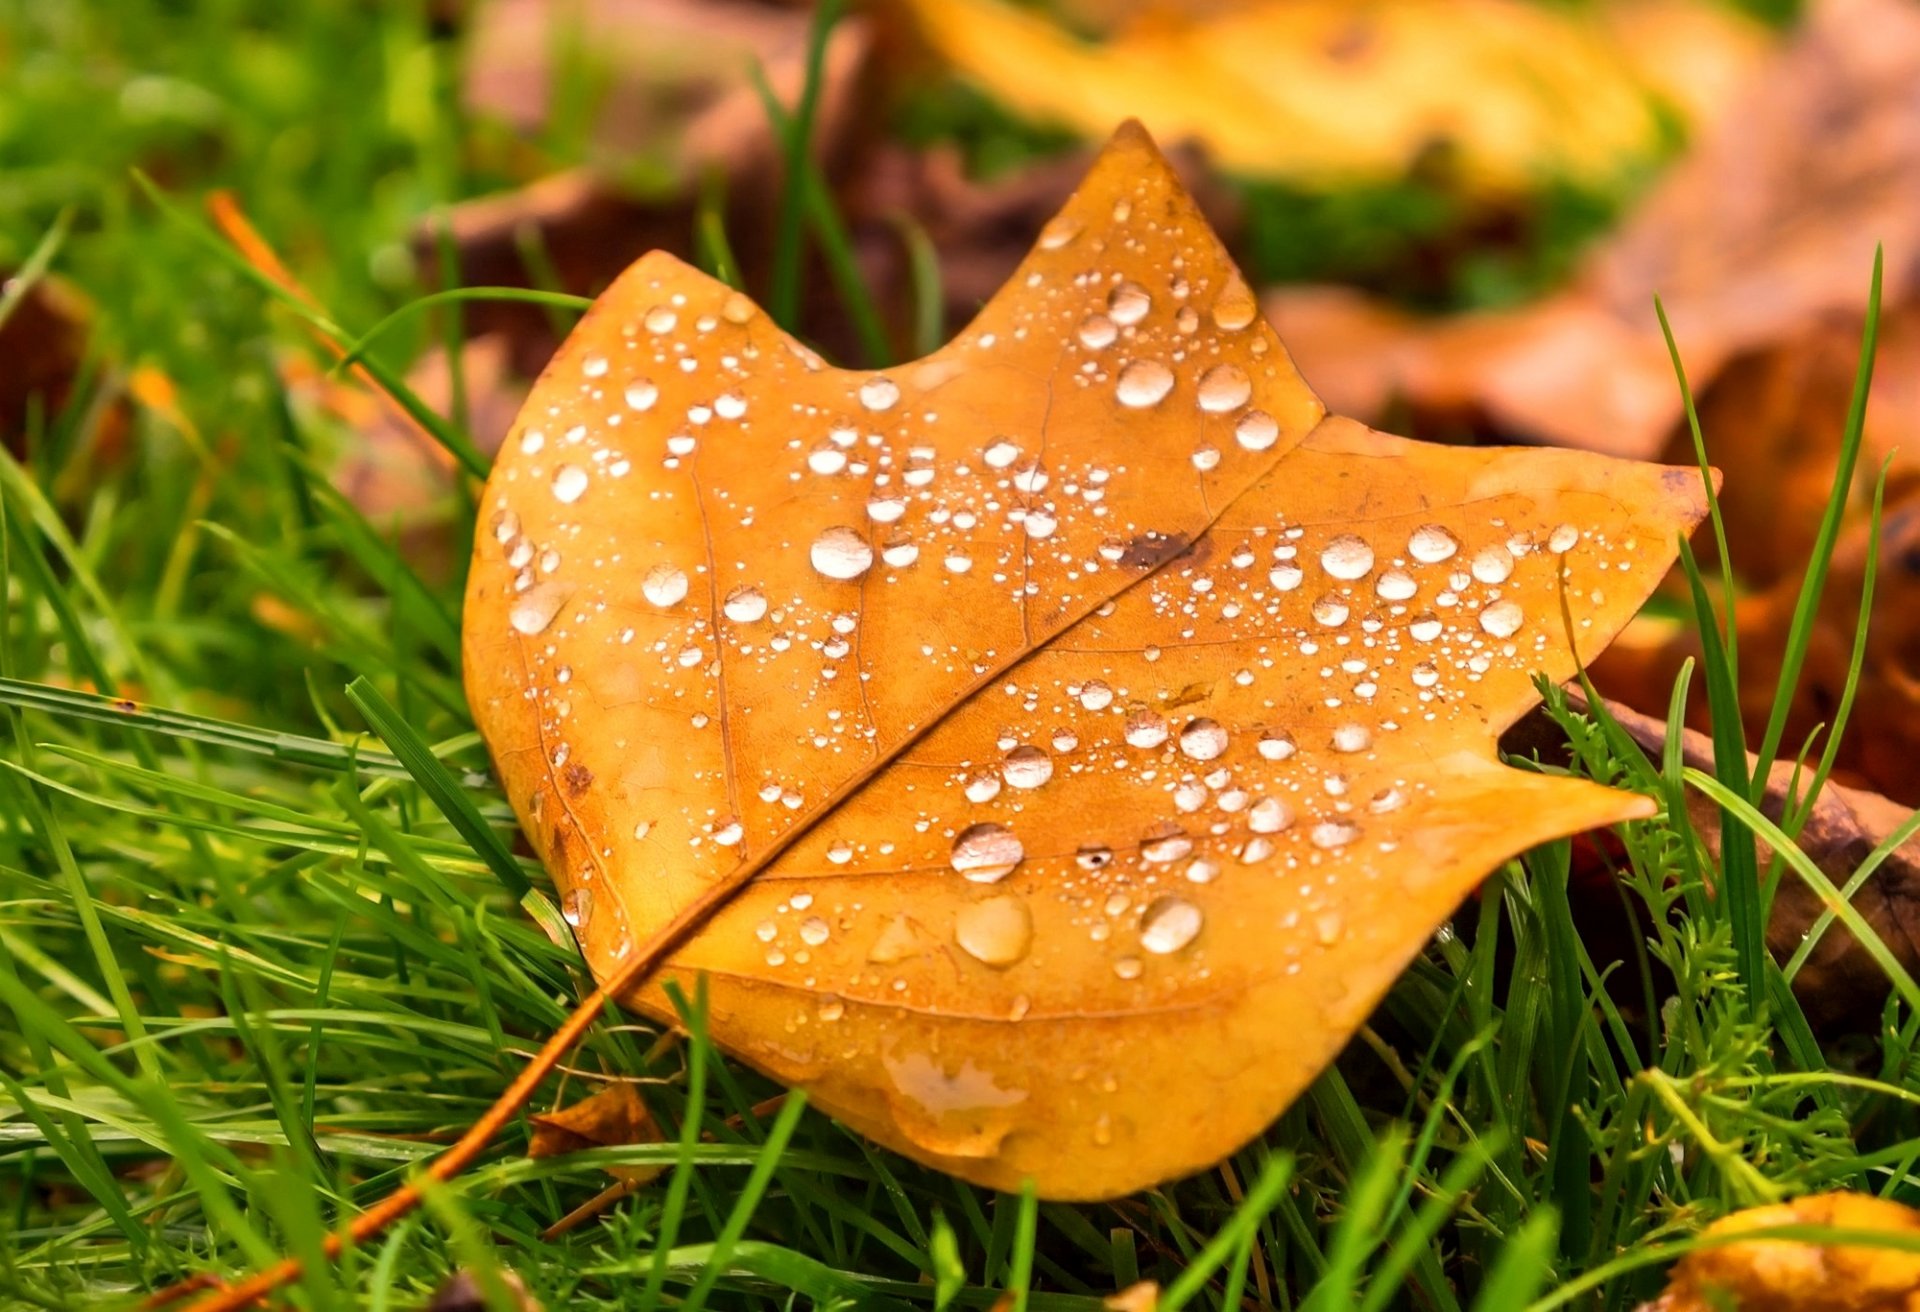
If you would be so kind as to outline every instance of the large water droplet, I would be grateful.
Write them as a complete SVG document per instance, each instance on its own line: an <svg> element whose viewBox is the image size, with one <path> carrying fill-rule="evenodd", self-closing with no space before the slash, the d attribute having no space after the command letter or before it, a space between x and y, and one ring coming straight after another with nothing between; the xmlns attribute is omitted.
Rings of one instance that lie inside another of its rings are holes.
<svg viewBox="0 0 1920 1312"><path fill-rule="evenodd" d="M1409 540L1408 553L1418 562L1430 564L1443 562L1453 556L1458 550L1458 541L1450 531L1443 526L1435 524L1426 524L1415 529Z"/></svg>
<svg viewBox="0 0 1920 1312"><path fill-rule="evenodd" d="M667 607L675 605L685 598L689 589L689 582L686 574L674 565L664 563L652 567L642 579L641 590L646 600L653 605Z"/></svg>
<svg viewBox="0 0 1920 1312"><path fill-rule="evenodd" d="M1151 864L1164 864L1179 860L1192 854L1194 844L1190 836L1175 826L1169 825L1155 831L1143 840L1140 850L1142 859Z"/></svg>
<svg viewBox="0 0 1920 1312"><path fill-rule="evenodd" d="M551 482L551 490L554 497L563 503L571 504L579 499L587 489L590 480L586 471L572 464L562 464L555 469Z"/></svg>
<svg viewBox="0 0 1920 1312"><path fill-rule="evenodd" d="M1271 415L1261 410L1249 410L1238 419L1235 428L1236 439L1243 448L1252 451L1259 451L1271 448L1276 441L1279 433L1279 425Z"/></svg>
<svg viewBox="0 0 1920 1312"><path fill-rule="evenodd" d="M1149 904L1142 915L1140 931L1141 946L1148 951L1160 955L1173 953L1188 945L1198 935L1203 923L1203 915L1199 907L1178 896L1162 896Z"/></svg>
<svg viewBox="0 0 1920 1312"><path fill-rule="evenodd" d="M1202 376L1197 389L1197 396L1201 409L1210 413L1226 413L1241 408L1251 397L1251 384L1245 372L1236 365L1224 363L1212 367Z"/></svg>
<svg viewBox="0 0 1920 1312"><path fill-rule="evenodd" d="M982 804L991 800L999 794L1002 786L1000 777L995 773L983 772L968 779L964 787L964 794L971 803Z"/></svg>
<svg viewBox="0 0 1920 1312"><path fill-rule="evenodd" d="M1137 323L1147 315L1151 308L1151 295L1137 282L1125 281L1114 287L1108 297L1108 314L1115 323L1124 326Z"/></svg>
<svg viewBox="0 0 1920 1312"><path fill-rule="evenodd" d="M1010 439L1001 436L992 442L984 449L983 456L984 461L990 468L1003 469L1013 464L1021 455L1021 448Z"/></svg>
<svg viewBox="0 0 1920 1312"><path fill-rule="evenodd" d="M1066 214L1060 214L1051 219L1042 227L1038 239L1039 248L1046 250L1055 250L1067 245L1077 238L1083 228L1083 223L1078 217Z"/></svg>
<svg viewBox="0 0 1920 1312"><path fill-rule="evenodd" d="M1395 602L1411 599L1417 592L1418 586L1413 577L1405 571L1397 569L1391 569L1382 573L1376 581L1376 593L1384 600Z"/></svg>
<svg viewBox="0 0 1920 1312"><path fill-rule="evenodd" d="M1222 330L1236 332L1253 323L1257 313L1257 302L1244 280L1237 273L1231 275L1217 296L1212 309L1212 318Z"/></svg>
<svg viewBox="0 0 1920 1312"><path fill-rule="evenodd" d="M1283 592L1293 591L1300 586L1304 578L1304 572L1298 565L1291 562L1280 562L1269 571L1269 580L1276 589Z"/></svg>
<svg viewBox="0 0 1920 1312"><path fill-rule="evenodd" d="M808 468L816 474L829 475L838 473L846 467L848 459L844 451L827 439L821 439L809 452L807 459Z"/></svg>
<svg viewBox="0 0 1920 1312"><path fill-rule="evenodd" d="M644 412L651 409L658 399L659 391L656 385L650 380L642 378L631 383L625 390L625 401L632 410Z"/></svg>
<svg viewBox="0 0 1920 1312"><path fill-rule="evenodd" d="M918 559L920 548L910 538L900 537L889 541L882 547L881 556L884 563L893 568L903 568L912 564Z"/></svg>
<svg viewBox="0 0 1920 1312"><path fill-rule="evenodd" d="M1123 732L1124 739L1129 745L1139 748L1149 748L1156 747L1165 742L1170 732L1164 717L1149 709L1142 708L1129 713L1126 719Z"/></svg>
<svg viewBox="0 0 1920 1312"><path fill-rule="evenodd" d="M1350 613L1350 608L1347 602L1336 594L1328 592L1316 600L1311 607L1312 615L1317 622L1326 627L1336 627L1346 621Z"/></svg>
<svg viewBox="0 0 1920 1312"><path fill-rule="evenodd" d="M1228 731L1217 721L1205 717L1192 719L1181 731L1178 742L1179 750L1189 758L1203 761L1215 759L1225 752L1229 743Z"/></svg>
<svg viewBox="0 0 1920 1312"><path fill-rule="evenodd" d="M764 617L769 607L765 595L755 588L748 586L734 589L728 594L723 603L723 611L728 619L738 623L752 623Z"/></svg>
<svg viewBox="0 0 1920 1312"><path fill-rule="evenodd" d="M1438 638L1443 630L1443 622L1429 611L1416 616L1410 622L1408 628L1409 635L1416 641L1429 642Z"/></svg>
<svg viewBox="0 0 1920 1312"><path fill-rule="evenodd" d="M1503 582L1512 575L1514 567L1514 560L1511 552L1503 545L1495 544L1484 548L1473 557L1470 568L1474 578L1484 584L1495 585Z"/></svg>
<svg viewBox="0 0 1920 1312"><path fill-rule="evenodd" d="M873 562L872 547L857 530L844 526L835 526L824 531L810 548L810 559L814 568L825 577L838 580L849 580L860 577L870 569Z"/></svg>
<svg viewBox="0 0 1920 1312"><path fill-rule="evenodd" d="M1333 731L1330 745L1334 751L1342 753L1357 753L1365 751L1372 745L1373 737L1372 730L1365 725L1357 723L1348 723L1336 727Z"/></svg>
<svg viewBox="0 0 1920 1312"><path fill-rule="evenodd" d="M655 305L645 313L643 321L648 331L656 335L662 335L672 331L677 324L677 314L671 307L664 305Z"/></svg>
<svg viewBox="0 0 1920 1312"><path fill-rule="evenodd" d="M1263 732L1258 745L1259 755L1265 759L1275 761L1286 760L1296 753L1296 743L1292 735L1284 730L1271 729Z"/></svg>
<svg viewBox="0 0 1920 1312"><path fill-rule="evenodd" d="M1480 612L1479 621L1483 630L1492 636L1500 638L1510 637L1522 626L1524 615L1521 607L1513 601L1503 600L1487 606Z"/></svg>
<svg viewBox="0 0 1920 1312"><path fill-rule="evenodd" d="M858 393L861 404L870 411L878 412L887 410L896 404L901 396L898 385L885 376L876 375L862 383Z"/></svg>
<svg viewBox="0 0 1920 1312"><path fill-rule="evenodd" d="M1173 386L1174 376L1168 366L1156 360L1136 360L1125 366L1120 373L1115 393L1120 403L1130 408L1147 408L1156 405L1165 398Z"/></svg>
<svg viewBox="0 0 1920 1312"><path fill-rule="evenodd" d="M1351 534L1341 534L1330 540L1322 551L1321 558L1322 567L1331 577L1349 581L1363 578L1373 567L1375 557L1372 547L1361 537Z"/></svg>
<svg viewBox="0 0 1920 1312"><path fill-rule="evenodd" d="M1002 762L1002 773L1008 785L1020 789L1038 788L1051 778L1054 770L1052 759L1043 749L1030 745L1021 745L1009 751Z"/></svg>
<svg viewBox="0 0 1920 1312"><path fill-rule="evenodd" d="M999 969L1010 967L1025 958L1030 948L1033 930L1031 914L1024 898L1002 895L965 905L955 913L954 940L967 953L984 964Z"/></svg>
<svg viewBox="0 0 1920 1312"><path fill-rule="evenodd" d="M556 580L549 580L533 586L516 597L510 607L509 618L512 628L521 634L531 636L545 631L571 594L572 587Z"/></svg>
<svg viewBox="0 0 1920 1312"><path fill-rule="evenodd" d="M1090 349L1101 349L1111 344L1117 337L1117 328L1113 320L1104 314L1093 314L1083 321L1078 330L1078 336L1082 345Z"/></svg>
<svg viewBox="0 0 1920 1312"><path fill-rule="evenodd" d="M1552 530L1547 542L1548 550L1556 554L1563 554L1570 550L1577 544L1580 534L1577 528L1570 524L1561 524Z"/></svg>
<svg viewBox="0 0 1920 1312"><path fill-rule="evenodd" d="M867 516L874 522L884 524L896 522L904 515L907 505L905 497L880 494L876 494L869 499L866 505Z"/></svg>
<svg viewBox="0 0 1920 1312"><path fill-rule="evenodd" d="M1082 687L1079 695L1081 703L1086 710L1095 711L1103 710L1114 701L1114 693L1110 686L1101 680L1095 679L1086 682Z"/></svg>
<svg viewBox="0 0 1920 1312"><path fill-rule="evenodd" d="M950 858L952 867L970 881L982 883L997 882L1011 873L1024 857L1024 848L1018 837L1002 825L987 822L973 825L961 831L954 841Z"/></svg>
<svg viewBox="0 0 1920 1312"><path fill-rule="evenodd" d="M813 916L802 921L799 927L799 936L807 945L817 947L826 943L830 937L831 931L829 923L821 917Z"/></svg>
<svg viewBox="0 0 1920 1312"><path fill-rule="evenodd" d="M1276 797L1263 797L1252 804L1247 813L1249 830L1257 834L1269 834L1285 831L1293 822L1293 814L1285 802Z"/></svg>
<svg viewBox="0 0 1920 1312"><path fill-rule="evenodd" d="M1361 832L1358 826L1350 822L1339 820L1328 820L1316 824L1310 832L1310 840L1315 846L1325 849L1332 849L1344 846L1356 840Z"/></svg>

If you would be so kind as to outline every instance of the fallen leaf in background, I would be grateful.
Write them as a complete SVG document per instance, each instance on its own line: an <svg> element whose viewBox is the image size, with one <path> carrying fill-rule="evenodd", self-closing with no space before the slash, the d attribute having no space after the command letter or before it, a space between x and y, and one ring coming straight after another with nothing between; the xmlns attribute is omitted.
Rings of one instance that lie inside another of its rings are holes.
<svg viewBox="0 0 1920 1312"><path fill-rule="evenodd" d="M67 403L87 349L88 328L93 314L91 303L77 287L61 277L44 275L18 300L0 330L0 418L0 444L17 457L24 454L30 425L36 421L46 427L52 426ZM125 418L121 415L111 436L116 451L124 438ZM0 275L0 286L9 280Z"/></svg>
<svg viewBox="0 0 1920 1312"><path fill-rule="evenodd" d="M1843 781L1871 788L1908 805L1920 805L1920 782L1911 765L1920 753L1920 591L1920 492L1912 492L1886 512L1874 600L1853 719L1842 736L1835 772ZM1783 742L1793 751L1819 726L1831 724L1844 692L1869 554L1869 524L1858 523L1841 536L1816 618L1801 679L1794 691ZM1683 661L1701 659L1701 645L1691 627L1645 617L1634 622L1592 666L1593 681L1606 694L1636 706L1665 707ZM1770 714L1802 580L1791 574L1767 590L1738 600L1735 621L1739 644L1739 698L1750 741L1757 742ZM1696 678L1687 723L1703 731L1711 726L1700 679Z"/></svg>
<svg viewBox="0 0 1920 1312"><path fill-rule="evenodd" d="M447 1281L426 1306L426 1312L502 1312L489 1298L484 1284L469 1272L460 1271ZM497 1275L521 1312L542 1312L542 1306L525 1287L524 1281L510 1271L500 1270Z"/></svg>
<svg viewBox="0 0 1920 1312"><path fill-rule="evenodd" d="M1843 924L1833 923L1794 980L1795 991L1810 1020L1818 1026L1872 1027L1890 985L1886 974ZM1910 818L1913 811L1881 795L1828 781L1798 838L1798 845L1838 887L1843 888L1868 854ZM1920 837L1898 847L1853 898L1853 905L1907 970L1920 970ZM1767 931L1769 949L1783 963L1800 947L1807 931L1826 909L1823 900L1789 869L1780 879ZM1607 709L1656 762L1668 741L1666 723L1611 701ZM1794 790L1803 795L1810 771L1797 773L1793 761L1773 765L1760 810L1778 823ZM1693 825L1718 860L1720 808L1700 793L1689 791L1687 801ZM1686 765L1712 773L1714 756L1712 740L1696 730L1683 729L1682 758ZM1772 850L1760 844L1763 867ZM1749 752L1749 767L1758 760Z"/></svg>
<svg viewBox="0 0 1920 1312"><path fill-rule="evenodd" d="M1030 11L995 0L901 0L936 53L1015 114L1097 136L1117 119L1134 114L1168 141L1198 141L1229 172L1327 187L1398 177L1436 150L1446 151L1467 189L1517 192L1549 177L1589 184L1611 183L1630 166L1659 155L1669 116L1696 124L1717 109L1765 46L1760 30L1721 6L1652 2L1604 7L1589 16L1507 0L1380 0L1364 5L1321 0L1215 7L1186 22L1159 6L1102 42L1088 43Z"/></svg>
<svg viewBox="0 0 1920 1312"><path fill-rule="evenodd" d="M1920 1253L1854 1243L1825 1244L1799 1239L1758 1239L1693 1251L1676 1264L1662 1297L1642 1306L1641 1312L1806 1312L1913 1312L1920 1307ZM1834 1193L1741 1210L1710 1225L1704 1234L1719 1237L1772 1227L1822 1226L1845 1230L1881 1232L1910 1244L1920 1239L1920 1213L1894 1202L1864 1194Z"/></svg>
<svg viewBox="0 0 1920 1312"><path fill-rule="evenodd" d="M661 1130L631 1082L619 1081L558 1111L530 1114L533 1130L526 1154L532 1159L559 1156L594 1148L663 1142ZM612 1165L606 1168L608 1175L637 1184L657 1177L665 1167Z"/></svg>
<svg viewBox="0 0 1920 1312"><path fill-rule="evenodd" d="M1427 423L1643 459L1689 459L1679 394L1652 306L1656 292L1664 299L1701 405L1738 414L1760 390L1758 375L1773 366L1852 380L1848 339L1856 348L1876 242L1887 244L1885 304L1896 309L1912 298L1920 266L1920 10L1899 0L1819 0L1796 35L1753 74L1722 119L1668 174L1616 235L1598 247L1568 291L1518 310L1423 320L1345 289L1280 287L1266 297L1265 311L1297 347L1301 371L1336 406L1370 418L1399 402ZM1741 570L1799 568L1806 539L1768 544L1763 527L1780 511L1769 486L1786 472L1766 461L1791 458L1791 479L1802 487L1829 479L1846 399L1843 390L1815 434L1755 452L1738 422L1707 427L1710 458L1730 471L1728 500L1744 531L1734 559ZM1890 452L1920 424L1904 392L1876 399L1868 421L1869 451ZM1903 359L1914 354L1912 325L1901 325Z"/></svg>
<svg viewBox="0 0 1920 1312"><path fill-rule="evenodd" d="M463 624L468 697L525 834L555 877L595 978L630 1005L670 1018L664 986L707 976L713 1038L877 1141L972 1181L1060 1198L1110 1197L1211 1164L1266 1126L1331 1060L1433 930L1496 862L1544 838L1649 814L1648 799L1499 765L1493 740L1535 700L1532 671L1567 678L1575 662L1559 619L1564 586L1582 659L1592 658L1656 583L1703 504L1695 474L1574 453L1450 448L1406 442L1324 414L1212 233L1144 132L1125 127L1016 274L955 343L883 375L831 370L745 298L658 251L627 271L561 347L510 436L484 494Z"/></svg>
<svg viewBox="0 0 1920 1312"><path fill-rule="evenodd" d="M804 82L809 13L805 8L740 0L590 0L578 7L577 41L607 84L596 143L604 157L592 165L537 177L520 189L455 205L447 215L463 281L469 285L542 285L541 271L526 265L529 239L546 255L561 290L596 295L641 252L656 248L688 250L701 180L711 172L724 181L728 233L736 256L752 278L764 270L780 194L782 153L749 73L757 61L781 102L794 105ZM506 121L520 134L544 130L557 93L551 59L569 28L540 0L509 0L477 9L467 95L471 110ZM856 17L837 23L826 49L812 156L830 168L857 122L860 82L873 43L868 23ZM541 306L477 301L463 308L472 331L506 336L516 372L534 377L558 342ZM827 346L849 341L845 326L833 317L808 329ZM422 268L433 268L436 236L430 222L414 238ZM813 311L834 309L831 298L820 298Z"/></svg>

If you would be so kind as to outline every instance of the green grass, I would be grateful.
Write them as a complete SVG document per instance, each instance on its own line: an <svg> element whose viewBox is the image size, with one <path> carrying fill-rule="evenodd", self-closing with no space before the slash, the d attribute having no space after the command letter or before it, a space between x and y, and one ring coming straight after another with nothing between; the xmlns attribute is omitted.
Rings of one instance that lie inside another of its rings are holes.
<svg viewBox="0 0 1920 1312"><path fill-rule="evenodd" d="M512 822L462 704L453 638L459 580L417 573L390 523L367 523L317 475L353 436L282 383L278 358L315 352L305 324L130 179L137 165L190 217L195 188L230 184L326 307L326 329L391 374L449 329L450 300L410 306L425 288L400 242L413 217L495 183L491 130L460 115L450 90L460 51L410 6L0 3L0 49L21 56L0 98L0 261L41 262L94 297L90 360L71 400L30 414L23 456L0 467L0 707L0 1306L96 1308L203 1270L235 1274L289 1252L311 1258L340 1219L388 1192L485 1108L588 985L543 871L511 849ZM457 1269L505 1309L511 1270L550 1308L989 1308L1007 1291L1025 1312L1093 1312L1115 1288L1157 1279L1167 1309L1627 1309L1659 1287L1663 1265L1730 1208L1841 1186L1920 1201L1920 989L1898 969L1876 1024L1822 1045L1784 987L1806 954L1775 966L1758 941L1772 878L1823 878L1802 861L1763 871L1752 840L1782 837L1753 807L1735 733L1713 777L1652 759L1550 691L1579 773L1663 798L1667 814L1617 831L1617 896L1643 923L1617 959L1594 946L1595 901L1560 842L1503 867L1410 968L1359 1040L1267 1134L1210 1173L1112 1205L1072 1207L979 1191L875 1149L796 1100L756 1117L774 1088L700 1042L700 998L686 1000L691 1043L609 1014L537 1100L552 1107L617 1078L635 1079L670 1141L529 1161L521 1118L476 1169L430 1192L427 1208L291 1294L312 1308L416 1308ZM105 427L136 365L172 379L192 432L136 409L123 455ZM785 219L828 253L825 291L857 299L826 192L811 174ZM604 1188L613 1164L671 1168L596 1222L548 1240L546 1226ZM1721 803L1726 864L1715 865L1679 803L1690 788ZM460 561L471 519L458 497L421 515ZM584 153L573 111L537 147L556 164ZM709 204L697 239L716 262L729 258ZM1702 673L1723 696L1737 652L1723 648ZM467 440L455 416L433 416L456 450Z"/></svg>

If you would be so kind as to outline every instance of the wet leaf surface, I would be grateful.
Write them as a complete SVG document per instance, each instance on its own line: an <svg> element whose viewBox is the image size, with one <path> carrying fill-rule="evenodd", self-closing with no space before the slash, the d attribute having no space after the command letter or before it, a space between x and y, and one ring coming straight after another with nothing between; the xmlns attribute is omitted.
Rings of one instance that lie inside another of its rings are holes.
<svg viewBox="0 0 1920 1312"><path fill-rule="evenodd" d="M1920 1254L1857 1242L1825 1244L1799 1238L1759 1239L1699 1250L1682 1259L1672 1273L1668 1289L1640 1312L1718 1312L1729 1307L1748 1312L1909 1312L1920 1300ZM1891 1242L1920 1243L1920 1214L1901 1204L1864 1194L1834 1193L1741 1210L1709 1226L1705 1235L1721 1237L1746 1231L1789 1226L1819 1226L1854 1232L1883 1232Z"/></svg>
<svg viewBox="0 0 1920 1312"><path fill-rule="evenodd" d="M599 979L692 908L724 900L702 931L626 1001L666 1018L665 983L707 975L715 1040L877 1140L971 1180L1058 1197L1109 1197L1208 1165L1258 1131L1317 1075L1458 900L1500 859L1559 834L1651 813L1646 799L1500 766L1493 740L1534 701L1531 672L1571 673L1562 588L1581 658L1592 658L1657 582L1702 506L1697 474L1573 453L1421 446L1324 413L1201 216L1142 131L1123 130L1014 276L952 344L882 375L830 369L749 301L661 252L638 261L596 305L549 366L508 439L482 502L464 624L468 696L508 794Z"/></svg>

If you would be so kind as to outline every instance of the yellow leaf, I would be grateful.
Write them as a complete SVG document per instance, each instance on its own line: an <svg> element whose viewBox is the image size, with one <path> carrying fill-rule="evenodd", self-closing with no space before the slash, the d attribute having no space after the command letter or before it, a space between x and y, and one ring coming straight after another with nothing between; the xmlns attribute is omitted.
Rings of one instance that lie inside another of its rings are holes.
<svg viewBox="0 0 1920 1312"><path fill-rule="evenodd" d="M1216 239L1142 130L1125 127L1010 281L958 339L926 359L878 374L830 369L741 296L661 252L644 257L601 298L537 384L485 492L464 620L468 696L526 834L555 877L594 974L644 1011L670 1016L661 985L708 975L714 1039L878 1141L971 1180L1060 1198L1108 1197L1209 1165L1260 1130L1320 1072L1457 902L1498 862L1541 840L1653 812L1648 799L1499 765L1494 737L1534 702L1531 673L1571 674L1562 586L1582 660L1595 655L1656 583L1703 507L1697 474L1573 453L1423 446L1323 414ZM652 977L633 984L624 965L692 927L701 929Z"/></svg>
<svg viewBox="0 0 1920 1312"><path fill-rule="evenodd" d="M1743 1312L1909 1312L1920 1307L1920 1254L1912 1248L1920 1239L1920 1212L1867 1194L1835 1193L1742 1210L1715 1223L1704 1232L1708 1238L1785 1226L1813 1226L1860 1232L1880 1232L1909 1246L1903 1250L1863 1243L1825 1244L1802 1239L1758 1239L1696 1250L1676 1265L1665 1293L1642 1312L1711 1312L1735 1306Z"/></svg>

